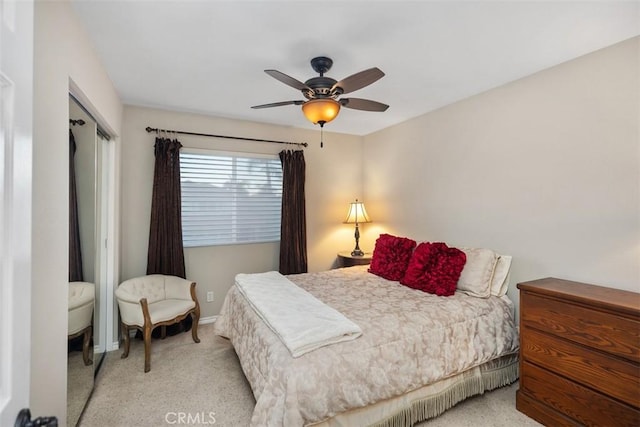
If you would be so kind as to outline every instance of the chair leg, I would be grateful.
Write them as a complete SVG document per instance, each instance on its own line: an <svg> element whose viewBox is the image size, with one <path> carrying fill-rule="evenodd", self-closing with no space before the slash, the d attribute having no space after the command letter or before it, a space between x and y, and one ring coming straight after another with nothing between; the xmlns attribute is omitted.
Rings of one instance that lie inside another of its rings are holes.
<svg viewBox="0 0 640 427"><path fill-rule="evenodd" d="M195 304L192 314L192 337L195 342L199 344L200 340L197 335L197 330L200 317L200 306L197 298L195 289L196 285L195 282L191 283L190 291L191 297Z"/></svg>
<svg viewBox="0 0 640 427"><path fill-rule="evenodd" d="M89 354L91 339L92 331L92 327L90 326L85 329L83 336L83 359L85 366L91 365L93 363L91 359Z"/></svg>
<svg viewBox="0 0 640 427"><path fill-rule="evenodd" d="M145 360L144 371L145 373L150 371L150 357L151 335L151 327L149 324L145 324L143 328L144 347L145 353Z"/></svg>
<svg viewBox="0 0 640 427"><path fill-rule="evenodd" d="M121 322L121 332L123 337L124 343L124 350L122 356L121 354L121 358L127 358L129 354L130 344L129 330L128 326Z"/></svg>
<svg viewBox="0 0 640 427"><path fill-rule="evenodd" d="M198 325L199 321L199 311L196 311L192 313L192 337L195 343L200 343L200 340L197 334Z"/></svg>

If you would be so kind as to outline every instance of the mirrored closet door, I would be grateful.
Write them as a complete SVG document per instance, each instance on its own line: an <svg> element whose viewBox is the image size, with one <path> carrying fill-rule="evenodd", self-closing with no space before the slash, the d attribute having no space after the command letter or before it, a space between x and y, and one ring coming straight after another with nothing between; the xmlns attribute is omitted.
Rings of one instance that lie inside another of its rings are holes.
<svg viewBox="0 0 640 427"><path fill-rule="evenodd" d="M74 98L70 97L69 106L69 280L67 292L69 297L67 338L68 342L68 358L67 417L69 426L76 425L93 388L94 377L106 350L106 299L107 254L104 248L107 234L108 215L106 174L108 170L108 138L100 129L97 123Z"/></svg>

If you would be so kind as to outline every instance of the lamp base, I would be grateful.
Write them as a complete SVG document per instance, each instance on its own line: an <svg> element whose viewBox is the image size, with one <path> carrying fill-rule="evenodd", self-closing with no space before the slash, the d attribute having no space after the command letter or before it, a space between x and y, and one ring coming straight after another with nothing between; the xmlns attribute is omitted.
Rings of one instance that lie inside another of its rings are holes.
<svg viewBox="0 0 640 427"><path fill-rule="evenodd" d="M359 240L360 236L358 224L357 220L356 218L355 229L355 235L354 233L355 241L355 247L353 251L351 252L351 256L356 257L360 257L364 256L364 252L360 249L359 244Z"/></svg>
<svg viewBox="0 0 640 427"><path fill-rule="evenodd" d="M358 248L359 249L353 249L355 250L351 252L351 256L357 257L361 257L364 256L364 252Z"/></svg>

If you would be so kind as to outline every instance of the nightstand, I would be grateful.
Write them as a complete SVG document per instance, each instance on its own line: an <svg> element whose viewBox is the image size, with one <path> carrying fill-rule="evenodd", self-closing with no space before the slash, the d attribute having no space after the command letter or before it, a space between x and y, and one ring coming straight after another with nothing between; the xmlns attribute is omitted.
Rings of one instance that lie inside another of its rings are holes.
<svg viewBox="0 0 640 427"><path fill-rule="evenodd" d="M342 251L337 254L338 256L338 261L339 267L349 267L357 265L367 265L371 262L372 254L371 252L365 252L363 256L352 256L350 251Z"/></svg>

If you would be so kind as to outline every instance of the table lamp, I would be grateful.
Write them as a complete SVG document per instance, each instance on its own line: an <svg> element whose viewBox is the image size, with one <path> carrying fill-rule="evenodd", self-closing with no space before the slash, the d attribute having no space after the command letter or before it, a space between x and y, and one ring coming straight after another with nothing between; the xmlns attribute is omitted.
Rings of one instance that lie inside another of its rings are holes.
<svg viewBox="0 0 640 427"><path fill-rule="evenodd" d="M355 247L351 254L353 256L363 256L364 252L359 248L359 240L360 236L359 229L359 223L367 223L371 222L369 217L364 206L363 202L359 202L356 198L355 202L351 202L347 217L343 223L355 223Z"/></svg>

